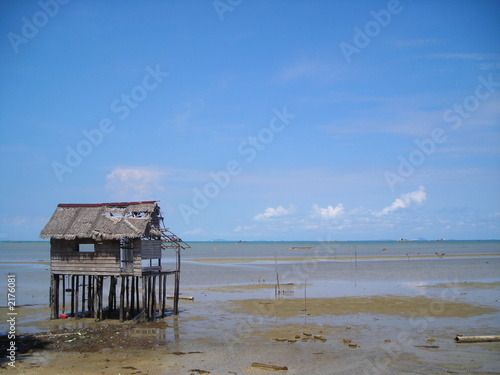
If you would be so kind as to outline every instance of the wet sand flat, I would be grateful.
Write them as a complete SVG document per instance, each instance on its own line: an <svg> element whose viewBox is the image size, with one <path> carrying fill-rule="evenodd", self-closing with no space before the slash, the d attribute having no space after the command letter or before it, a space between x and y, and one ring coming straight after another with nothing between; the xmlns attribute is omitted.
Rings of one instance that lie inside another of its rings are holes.
<svg viewBox="0 0 500 375"><path fill-rule="evenodd" d="M406 317L429 317L440 318L451 317L464 318L495 313L499 310L494 308L453 301L423 297L387 296L374 296L370 297L355 297L292 299L250 299L229 301L227 306L230 310L247 314L253 314L280 317L287 317L307 314L312 315L352 315L361 314L384 315L396 315Z"/></svg>

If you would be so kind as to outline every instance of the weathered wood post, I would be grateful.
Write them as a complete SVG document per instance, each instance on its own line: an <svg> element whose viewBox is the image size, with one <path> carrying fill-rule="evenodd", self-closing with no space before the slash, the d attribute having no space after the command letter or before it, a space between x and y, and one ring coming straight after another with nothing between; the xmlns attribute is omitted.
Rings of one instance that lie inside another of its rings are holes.
<svg viewBox="0 0 500 375"><path fill-rule="evenodd" d="M132 276L131 281L131 293L130 308L129 317L130 317L134 316L135 310L135 276Z"/></svg>
<svg viewBox="0 0 500 375"><path fill-rule="evenodd" d="M75 276L73 275L71 275L71 315L69 316L74 317L75 315L75 306L74 299L75 281Z"/></svg>
<svg viewBox="0 0 500 375"><path fill-rule="evenodd" d="M123 322L124 320L124 306L125 282L124 277L121 277L121 281L120 298L120 305L119 316L119 320Z"/></svg>
<svg viewBox="0 0 500 375"><path fill-rule="evenodd" d="M162 319L165 315L166 301L166 288L167 274L164 274L163 277L163 287L162 292L163 290L162 297L162 311L161 315Z"/></svg>
<svg viewBox="0 0 500 375"><path fill-rule="evenodd" d="M82 314L84 314L85 310L85 302L86 288L85 281L85 277L83 274L82 279L82 297L81 301L82 307Z"/></svg>
<svg viewBox="0 0 500 375"><path fill-rule="evenodd" d="M179 299L179 295L180 273L179 271L175 271L174 276L175 276L174 291L174 296L173 313L176 315L178 315L179 311L178 305Z"/></svg>
<svg viewBox="0 0 500 375"><path fill-rule="evenodd" d="M51 318L54 319L58 318L59 304L59 275L53 273L52 277L50 302L51 308Z"/></svg>
<svg viewBox="0 0 500 375"><path fill-rule="evenodd" d="M78 312L79 310L79 299L78 301L79 293L79 276L76 276L75 279L75 286L74 295L75 303L76 317L78 320L79 316Z"/></svg>
<svg viewBox="0 0 500 375"><path fill-rule="evenodd" d="M146 280L146 276L142 276L142 299L143 309L147 316L147 294L146 296L147 289Z"/></svg>

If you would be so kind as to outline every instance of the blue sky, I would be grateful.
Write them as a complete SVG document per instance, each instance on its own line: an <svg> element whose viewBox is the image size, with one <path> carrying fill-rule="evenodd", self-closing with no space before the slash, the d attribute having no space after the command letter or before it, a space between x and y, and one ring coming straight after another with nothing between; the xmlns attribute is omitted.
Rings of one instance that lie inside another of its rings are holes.
<svg viewBox="0 0 500 375"><path fill-rule="evenodd" d="M0 169L2 176L0 210L0 240L35 240L58 203L86 203L116 201L159 200L168 226L185 240L357 240L409 238L500 239L499 159L500 89L500 4L496 1L254 1L244 0L188 1L123 1L37 0L0 2Z"/></svg>

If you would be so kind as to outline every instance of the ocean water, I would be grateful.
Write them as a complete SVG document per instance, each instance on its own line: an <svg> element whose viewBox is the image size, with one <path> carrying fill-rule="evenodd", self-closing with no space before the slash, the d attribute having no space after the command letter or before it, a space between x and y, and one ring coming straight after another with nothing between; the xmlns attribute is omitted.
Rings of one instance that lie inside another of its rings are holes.
<svg viewBox="0 0 500 375"><path fill-rule="evenodd" d="M265 258L284 257L351 257L355 256L362 257L376 257L424 255L446 254L450 255L473 254L500 254L500 240L486 241L360 241L326 242L298 242L280 241L250 242L189 242L190 248L183 251L182 258L186 260L201 258ZM50 262L50 245L48 241L38 242L0 242L0 262ZM169 251L164 252L164 257L168 262Z"/></svg>
<svg viewBox="0 0 500 375"><path fill-rule="evenodd" d="M183 252L183 259L200 258L247 258L276 257L320 257L325 256L336 257L351 257L356 255L360 257L369 256L383 257L388 256L422 255L447 254L453 255L468 254L500 254L500 241L354 241L332 242L304 242L271 241L267 242L189 242L191 248Z"/></svg>

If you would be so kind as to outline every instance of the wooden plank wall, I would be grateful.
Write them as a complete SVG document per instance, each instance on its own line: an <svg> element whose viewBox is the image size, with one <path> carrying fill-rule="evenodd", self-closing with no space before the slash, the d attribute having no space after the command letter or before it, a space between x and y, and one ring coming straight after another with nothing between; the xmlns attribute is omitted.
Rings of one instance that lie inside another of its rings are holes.
<svg viewBox="0 0 500 375"><path fill-rule="evenodd" d="M141 253L142 259L161 259L162 254L161 251L161 247L162 241L160 240L142 240L141 243Z"/></svg>
<svg viewBox="0 0 500 375"><path fill-rule="evenodd" d="M95 252L78 252L78 241L74 240L51 240L51 270L52 274L62 274L99 275L124 275L121 271L120 252L120 245L119 241L104 241L95 243ZM142 275L141 256L141 239L134 240L133 261L134 264L133 271L130 275Z"/></svg>

